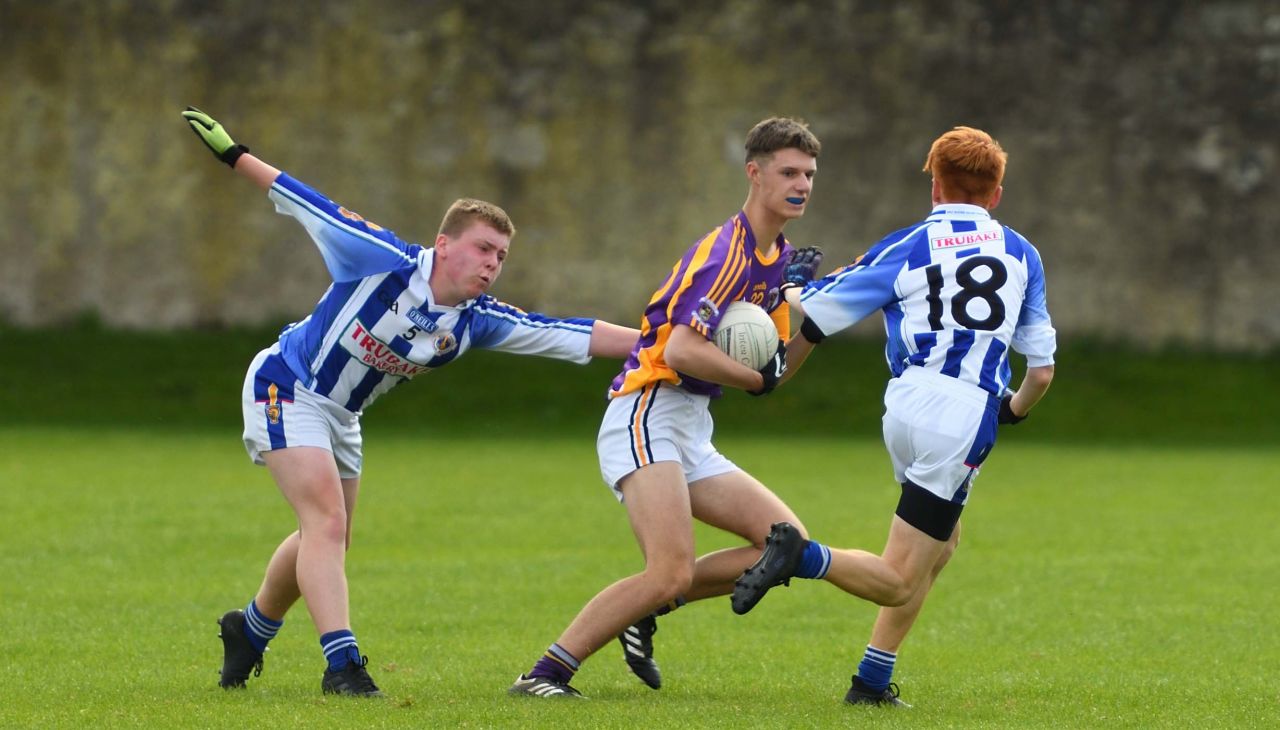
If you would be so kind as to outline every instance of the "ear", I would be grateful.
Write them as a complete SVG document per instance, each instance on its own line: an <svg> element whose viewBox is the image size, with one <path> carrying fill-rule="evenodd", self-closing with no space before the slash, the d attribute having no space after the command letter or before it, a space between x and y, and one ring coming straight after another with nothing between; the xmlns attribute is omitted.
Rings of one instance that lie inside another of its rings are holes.
<svg viewBox="0 0 1280 730"><path fill-rule="evenodd" d="M992 196L990 203L986 206L987 210L994 210L999 204L1002 198L1002 186L997 186Z"/></svg>
<svg viewBox="0 0 1280 730"><path fill-rule="evenodd" d="M746 175L753 186L758 183L758 179L761 171L760 166L757 161L753 159L747 162L745 168Z"/></svg>
<svg viewBox="0 0 1280 730"><path fill-rule="evenodd" d="M448 245L450 241L449 237L442 233L440 233L435 240L434 247L438 254L447 255Z"/></svg>

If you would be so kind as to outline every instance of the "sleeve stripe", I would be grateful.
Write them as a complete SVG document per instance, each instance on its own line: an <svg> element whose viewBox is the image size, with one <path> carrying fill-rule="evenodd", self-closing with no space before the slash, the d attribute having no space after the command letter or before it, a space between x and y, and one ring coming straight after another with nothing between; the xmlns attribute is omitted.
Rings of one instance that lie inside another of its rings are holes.
<svg viewBox="0 0 1280 730"><path fill-rule="evenodd" d="M357 238L393 253L399 256L409 263L414 263L415 259L408 256L405 252L391 244L376 237L366 231L359 230L339 221L322 209L276 181L272 189L284 197L310 212L317 219L337 229L343 233Z"/></svg>
<svg viewBox="0 0 1280 730"><path fill-rule="evenodd" d="M726 300L730 289L739 281L741 274L749 264L742 242L745 233L742 228L737 227L733 236L730 240L730 260L722 270L720 277L709 291L708 296L719 307Z"/></svg>
<svg viewBox="0 0 1280 730"><path fill-rule="evenodd" d="M671 322L671 317L681 296L689 287L692 281L694 273L699 269L709 256L719 234L709 234L697 248L677 288L670 297L666 313L666 321L673 326L678 323Z"/></svg>
<svg viewBox="0 0 1280 730"><path fill-rule="evenodd" d="M520 316L507 312L483 306L477 306L475 310L487 316L534 328L561 329L589 334L592 330L593 325L583 324L564 320L540 321L527 316Z"/></svg>
<svg viewBox="0 0 1280 730"><path fill-rule="evenodd" d="M817 292L825 292L836 286L845 278L855 272L877 264L906 243L910 241L915 234L928 225L914 229L902 238L886 247L870 262L865 261L849 268L839 274L820 288L806 289L801 296L802 302Z"/></svg>

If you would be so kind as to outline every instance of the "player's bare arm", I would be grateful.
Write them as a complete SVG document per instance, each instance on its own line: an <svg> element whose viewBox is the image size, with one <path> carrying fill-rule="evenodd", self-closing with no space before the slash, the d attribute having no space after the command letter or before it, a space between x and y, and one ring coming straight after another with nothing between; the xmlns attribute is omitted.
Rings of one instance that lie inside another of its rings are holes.
<svg viewBox="0 0 1280 730"><path fill-rule="evenodd" d="M1019 387L1012 397L1010 408L1017 417L1025 417L1034 406L1043 398L1050 386L1054 375L1054 365L1029 367L1025 376Z"/></svg>
<svg viewBox="0 0 1280 730"><path fill-rule="evenodd" d="M596 320L592 327L588 353L593 357L606 357L618 359L626 359L641 333L638 329L621 326L600 320Z"/></svg>
<svg viewBox="0 0 1280 730"><path fill-rule="evenodd" d="M761 389L764 385L764 378L762 374L734 360L719 349L714 343L686 325L675 325L665 351L665 358L669 366L680 372L700 379L749 391Z"/></svg>
<svg viewBox="0 0 1280 730"><path fill-rule="evenodd" d="M264 190L269 190L274 182L282 172L251 154L246 153L240 157L234 168L235 172L247 178L260 188Z"/></svg>

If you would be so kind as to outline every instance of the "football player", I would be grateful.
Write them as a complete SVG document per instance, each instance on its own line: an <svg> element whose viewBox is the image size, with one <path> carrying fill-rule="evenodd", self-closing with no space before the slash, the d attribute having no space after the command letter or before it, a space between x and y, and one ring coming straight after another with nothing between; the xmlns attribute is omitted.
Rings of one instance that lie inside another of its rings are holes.
<svg viewBox="0 0 1280 730"><path fill-rule="evenodd" d="M351 628L344 563L359 488L362 459L360 418L365 408L398 384L455 361L473 347L586 363L592 356L626 357L639 331L592 319L560 319L522 311L486 294L502 271L515 229L507 214L495 204L461 198L448 209L432 247L407 243L249 153L210 116L190 106L181 116L218 159L267 192L279 213L296 218L314 240L333 280L309 316L285 328L276 342L259 353L249 366L242 393L245 447L255 463L266 466L297 517L298 527L275 550L260 588L244 610L230 610L219 621L225 651L220 686L240 687L263 670L263 654L291 606L303 596L320 638L327 666L322 679L322 692L358 696L380 696Z"/></svg>
<svg viewBox="0 0 1280 730"><path fill-rule="evenodd" d="M610 400L599 433L597 445L603 479L626 509L644 560L644 569L605 588L590 601L532 668L518 677L509 692L540 697L579 697L570 682L581 662L618 636L630 668L654 690L662 683L653 655L654 616L690 601L731 593L734 579L758 557L771 523L796 520L794 513L768 488L720 454L712 443L713 421L708 407L726 385L763 396L785 379L789 345L780 341L772 359L758 372L728 356L710 340L728 304L745 299L771 312L779 333L790 334L789 306L779 296L785 266L797 280L812 277L822 258L812 248L797 258L782 231L787 223L802 216L812 194L820 143L802 121L770 117L756 125L747 135L745 171L750 186L743 208L688 249L652 297L642 316L641 336L609 390ZM746 544L696 558L693 536L693 518L742 537Z"/></svg>
<svg viewBox="0 0 1280 730"><path fill-rule="evenodd" d="M883 435L901 493L883 555L833 548L827 580L847 591L883 606L845 700L854 704L903 705L891 680L897 653L934 582L958 545L959 519L980 468L995 444L998 426L1020 423L1045 394L1053 378L1056 336L1047 307L1044 272L1038 251L1027 239L990 215L1000 201L1007 154L988 133L968 127L956 127L933 142L923 169L932 174L932 211L926 220L888 235L851 265L817 281L792 280L784 296L803 320L795 352L805 354L824 339L881 309L888 338L886 353L892 376L884 395ZM774 524L761 560L744 574L734 590L733 607L739 614L749 611L770 588L796 575L807 546L802 527ZM1010 349L1025 355L1028 368L1017 390L1011 390Z"/></svg>

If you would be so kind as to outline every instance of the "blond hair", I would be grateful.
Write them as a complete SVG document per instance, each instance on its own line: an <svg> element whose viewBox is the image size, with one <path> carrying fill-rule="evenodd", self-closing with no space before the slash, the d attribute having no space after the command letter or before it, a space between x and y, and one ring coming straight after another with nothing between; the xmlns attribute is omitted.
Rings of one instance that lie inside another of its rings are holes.
<svg viewBox="0 0 1280 730"><path fill-rule="evenodd" d="M478 222L485 223L509 238L515 236L515 227L507 213L497 205L481 200L470 198L460 198L449 207L443 218L438 232L454 239L474 223Z"/></svg>
<svg viewBox="0 0 1280 730"><path fill-rule="evenodd" d="M922 169L930 173L940 186L943 199L950 202L968 202L984 205L991 201L1004 176L1007 155L996 140L984 131L964 126L958 126L934 140Z"/></svg>

